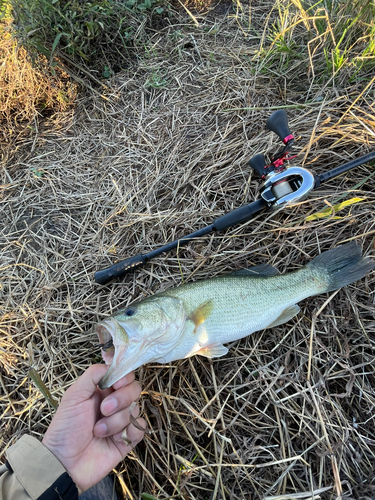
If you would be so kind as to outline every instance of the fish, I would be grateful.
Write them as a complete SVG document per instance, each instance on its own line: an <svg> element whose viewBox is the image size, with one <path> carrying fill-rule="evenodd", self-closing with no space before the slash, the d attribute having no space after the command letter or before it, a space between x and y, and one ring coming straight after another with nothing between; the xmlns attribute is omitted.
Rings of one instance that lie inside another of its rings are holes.
<svg viewBox="0 0 375 500"><path fill-rule="evenodd" d="M195 355L205 356L210 358L225 356L229 350L223 345L243 338L254 332L286 323L299 313L300 309L297 303L309 297L333 291L361 279L375 267L375 262L369 257L363 257L360 246L353 241L320 254L300 269L280 275L275 268L267 264L262 264L221 276L187 283L150 296L123 309L96 325L95 330L102 348L102 358L109 367L99 384L100 389L108 388L123 376L149 362L166 364Z"/></svg>

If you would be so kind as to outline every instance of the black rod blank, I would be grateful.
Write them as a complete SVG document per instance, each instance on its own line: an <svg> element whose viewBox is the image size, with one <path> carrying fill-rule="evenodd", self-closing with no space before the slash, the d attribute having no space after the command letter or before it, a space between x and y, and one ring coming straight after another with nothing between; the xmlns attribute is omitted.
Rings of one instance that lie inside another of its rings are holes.
<svg viewBox="0 0 375 500"><path fill-rule="evenodd" d="M320 183L326 182L331 179L336 177L358 166L368 162L375 159L375 152L373 152L339 166L318 176ZM315 185L315 188L319 186Z"/></svg>
<svg viewBox="0 0 375 500"><path fill-rule="evenodd" d="M158 256L163 253L183 245L196 238L201 237L213 231L223 231L228 228L248 221L257 213L265 209L270 208L266 201L261 198L251 203L236 209L218 218L211 224L203 228L145 254L139 254L116 263L106 269L100 270L95 273L95 281L100 284L104 285L116 278L122 277L127 273L143 266L151 259ZM375 159L375 151L357 159L351 161L320 175L315 176L316 181L314 187L315 190L320 184L332 179L358 166Z"/></svg>
<svg viewBox="0 0 375 500"><path fill-rule="evenodd" d="M108 268L95 272L95 281L100 284L104 285L116 277L122 277L128 272L143 266L151 259L158 256L163 253L186 244L195 238L201 237L213 231L222 231L232 226L248 221L256 213L268 207L268 205L262 198L252 203L234 210L215 220L212 224L174 241L167 244L146 254L139 254L114 264Z"/></svg>

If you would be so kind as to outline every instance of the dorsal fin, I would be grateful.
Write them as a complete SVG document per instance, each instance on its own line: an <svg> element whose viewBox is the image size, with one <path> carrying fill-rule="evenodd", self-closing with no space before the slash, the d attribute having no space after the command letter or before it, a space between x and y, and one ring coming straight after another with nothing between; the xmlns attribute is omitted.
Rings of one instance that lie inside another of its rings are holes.
<svg viewBox="0 0 375 500"><path fill-rule="evenodd" d="M246 276L250 277L257 278L271 277L279 274L278 270L272 266L268 264L260 264L248 268L235 271L229 274L232 276Z"/></svg>

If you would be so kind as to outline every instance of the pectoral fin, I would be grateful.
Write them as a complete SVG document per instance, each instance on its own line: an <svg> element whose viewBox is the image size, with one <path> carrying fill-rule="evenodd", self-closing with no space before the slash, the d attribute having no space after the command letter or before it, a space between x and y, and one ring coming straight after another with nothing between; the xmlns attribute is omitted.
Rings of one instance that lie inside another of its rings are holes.
<svg viewBox="0 0 375 500"><path fill-rule="evenodd" d="M228 349L225 347L220 343L214 343L203 348L196 352L195 354L207 357L209 358L214 357L220 357L225 355L228 353Z"/></svg>
<svg viewBox="0 0 375 500"><path fill-rule="evenodd" d="M196 333L199 326L201 324L209 317L212 311L213 307L213 302L212 300L208 300L203 303L194 310L187 318L193 322L195 326L194 333Z"/></svg>
<svg viewBox="0 0 375 500"><path fill-rule="evenodd" d="M267 328L271 328L282 324L287 322L292 318L299 313L300 309L298 305L294 305L285 309L276 320L269 325L268 324Z"/></svg>

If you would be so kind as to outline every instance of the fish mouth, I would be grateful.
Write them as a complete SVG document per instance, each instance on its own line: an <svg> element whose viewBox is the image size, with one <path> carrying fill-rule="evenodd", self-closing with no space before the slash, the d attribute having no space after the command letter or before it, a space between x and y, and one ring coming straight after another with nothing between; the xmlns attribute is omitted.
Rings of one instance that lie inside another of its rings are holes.
<svg viewBox="0 0 375 500"><path fill-rule="evenodd" d="M110 387L120 379L143 364L145 361L144 357L145 353L145 349L147 342L137 342L135 339L129 340L129 334L131 334L130 326L127 322L127 329L124 328L120 322L113 318L109 320L104 320L96 326L95 331L102 346L102 358L109 367L104 377L99 381L99 389L105 389Z"/></svg>
<svg viewBox="0 0 375 500"><path fill-rule="evenodd" d="M104 322L98 324L95 329L95 333L97 334L100 346L101 346L101 351L103 360L107 365L111 364L113 358L115 353L115 350L113 342L113 334L112 336L110 325L103 325Z"/></svg>
<svg viewBox="0 0 375 500"><path fill-rule="evenodd" d="M100 389L108 388L120 378L128 373L125 372L119 376L118 375L122 368L122 363L129 346L129 341L127 332L124 327L112 318L111 320L105 320L95 326L95 332L101 345L101 352L103 360L109 367L105 376L100 380L99 385Z"/></svg>

